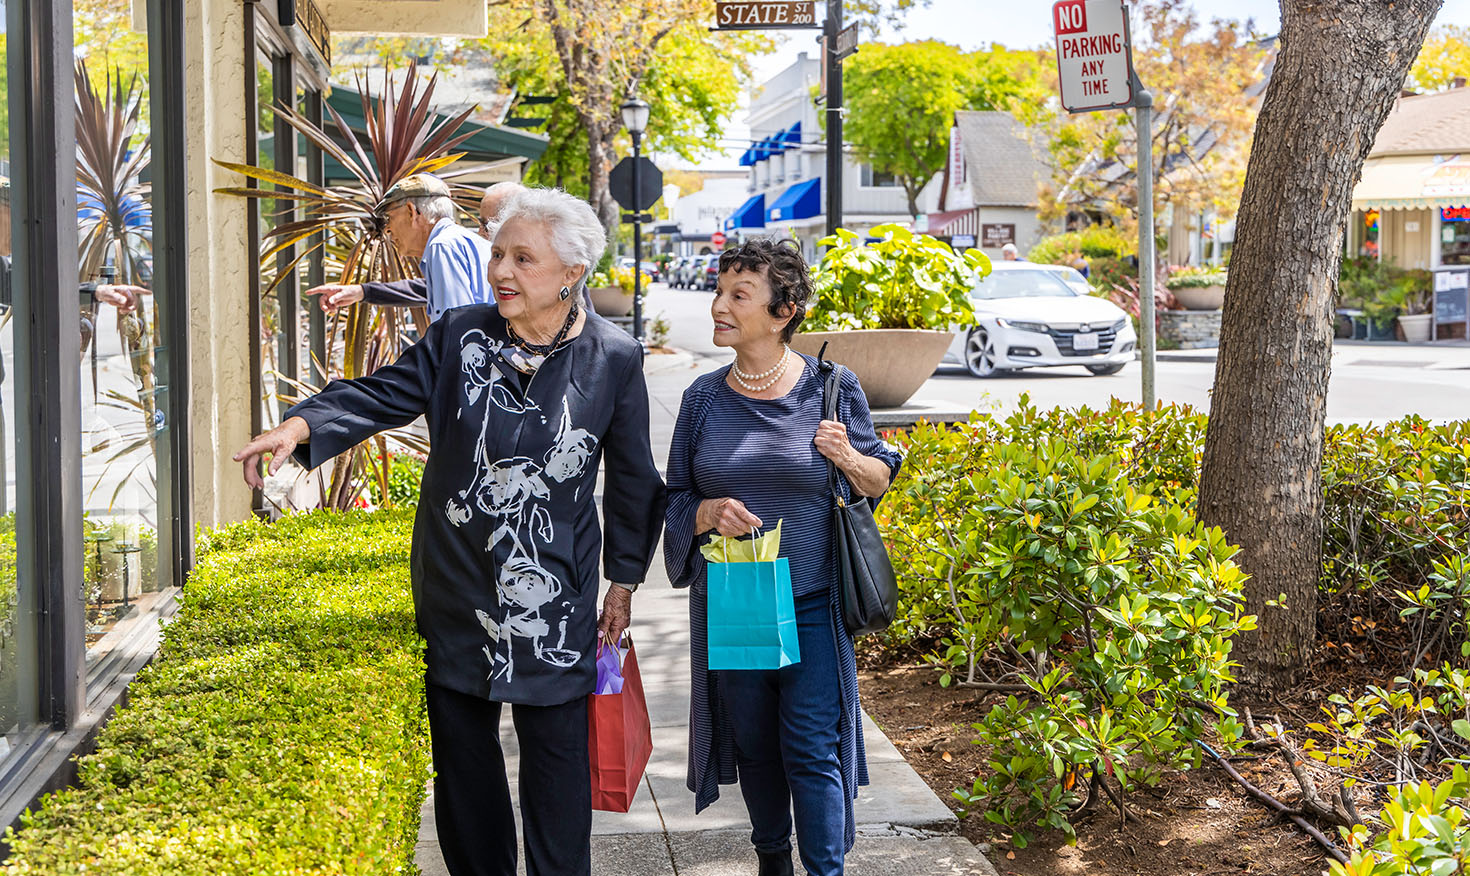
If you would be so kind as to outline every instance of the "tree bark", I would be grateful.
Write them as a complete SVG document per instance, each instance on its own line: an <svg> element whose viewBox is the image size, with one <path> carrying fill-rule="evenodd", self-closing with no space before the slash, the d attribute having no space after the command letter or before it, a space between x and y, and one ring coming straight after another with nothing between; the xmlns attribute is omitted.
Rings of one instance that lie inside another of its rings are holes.
<svg viewBox="0 0 1470 876"><path fill-rule="evenodd" d="M1258 119L1239 214L1223 313L1218 361L1200 484L1200 516L1242 547L1237 560L1251 576L1245 587L1247 612L1258 615L1258 631L1241 637L1235 650L1242 663L1241 680L1271 689L1289 684L1306 664L1314 641L1317 585L1321 569L1322 487L1321 470L1335 290L1352 193L1365 160L1442 2L1435 0L1282 0L1282 47ZM1284 606L1266 605L1284 594Z"/></svg>

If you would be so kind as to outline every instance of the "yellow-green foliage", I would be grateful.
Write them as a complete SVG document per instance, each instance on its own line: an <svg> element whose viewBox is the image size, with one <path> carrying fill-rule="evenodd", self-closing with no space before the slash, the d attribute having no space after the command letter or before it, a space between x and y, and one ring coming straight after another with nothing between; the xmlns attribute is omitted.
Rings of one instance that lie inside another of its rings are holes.
<svg viewBox="0 0 1470 876"><path fill-rule="evenodd" d="M422 643L415 631L408 575L412 510L344 514L320 513L288 518L273 525L245 522L201 537L199 560L157 659L132 686L131 701L102 729L96 753L81 759L78 787L51 795L7 839L14 853L3 870L10 874L300 874L410 874L429 761L423 697Z"/></svg>

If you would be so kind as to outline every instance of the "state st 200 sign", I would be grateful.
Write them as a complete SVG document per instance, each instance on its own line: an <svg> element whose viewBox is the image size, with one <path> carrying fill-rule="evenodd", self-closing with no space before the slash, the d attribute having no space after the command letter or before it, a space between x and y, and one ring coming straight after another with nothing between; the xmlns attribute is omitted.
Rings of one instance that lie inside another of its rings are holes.
<svg viewBox="0 0 1470 876"><path fill-rule="evenodd" d="M1061 0L1053 5L1057 60L1060 78L1061 103L1069 112L1076 112L1129 107L1134 101L1130 38L1128 17L1122 0Z"/></svg>

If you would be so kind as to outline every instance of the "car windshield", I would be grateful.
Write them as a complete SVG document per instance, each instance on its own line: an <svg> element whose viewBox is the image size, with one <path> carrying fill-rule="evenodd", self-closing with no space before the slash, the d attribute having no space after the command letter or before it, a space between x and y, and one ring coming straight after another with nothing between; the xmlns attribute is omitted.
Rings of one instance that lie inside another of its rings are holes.
<svg viewBox="0 0 1470 876"><path fill-rule="evenodd" d="M1076 297L1078 293L1047 270L996 270L983 280L971 296L980 299L994 299L1032 297Z"/></svg>

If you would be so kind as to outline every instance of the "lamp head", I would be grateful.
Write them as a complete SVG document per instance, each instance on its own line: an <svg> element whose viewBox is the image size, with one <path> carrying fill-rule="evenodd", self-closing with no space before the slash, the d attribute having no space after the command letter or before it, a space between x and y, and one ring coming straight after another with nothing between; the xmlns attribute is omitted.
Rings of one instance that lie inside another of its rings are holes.
<svg viewBox="0 0 1470 876"><path fill-rule="evenodd" d="M650 108L648 104L635 96L631 96L621 107L621 116L625 128L633 135L642 135L646 129L650 112Z"/></svg>

